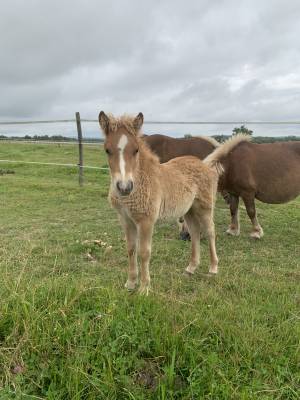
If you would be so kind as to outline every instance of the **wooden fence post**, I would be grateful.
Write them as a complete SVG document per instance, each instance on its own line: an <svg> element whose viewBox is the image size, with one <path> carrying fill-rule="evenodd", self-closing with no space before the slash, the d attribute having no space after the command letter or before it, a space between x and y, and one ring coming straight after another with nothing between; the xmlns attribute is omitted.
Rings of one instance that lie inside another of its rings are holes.
<svg viewBox="0 0 300 400"><path fill-rule="evenodd" d="M78 112L76 112L76 120L78 137L79 153L79 164L78 162L79 170L79 185L82 186L83 186L83 155L82 136L82 131L81 126L80 113Z"/></svg>

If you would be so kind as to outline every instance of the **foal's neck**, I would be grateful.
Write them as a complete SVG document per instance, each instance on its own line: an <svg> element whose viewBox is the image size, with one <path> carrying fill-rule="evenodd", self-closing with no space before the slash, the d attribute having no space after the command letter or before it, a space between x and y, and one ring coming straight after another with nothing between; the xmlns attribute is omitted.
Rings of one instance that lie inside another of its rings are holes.
<svg viewBox="0 0 300 400"><path fill-rule="evenodd" d="M152 170L156 168L160 165L159 160L155 153L153 153L145 142L140 138L138 139L139 147L139 168Z"/></svg>

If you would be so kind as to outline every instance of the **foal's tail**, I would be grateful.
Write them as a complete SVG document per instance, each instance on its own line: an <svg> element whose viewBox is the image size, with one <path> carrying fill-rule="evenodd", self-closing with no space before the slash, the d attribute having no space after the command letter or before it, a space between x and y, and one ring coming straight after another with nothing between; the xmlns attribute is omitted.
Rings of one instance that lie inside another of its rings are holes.
<svg viewBox="0 0 300 400"><path fill-rule="evenodd" d="M203 162L213 168L215 168L219 176L224 172L224 168L222 164L222 159L223 159L240 143L244 141L250 141L251 137L249 135L239 134L232 137L219 146L203 160Z"/></svg>

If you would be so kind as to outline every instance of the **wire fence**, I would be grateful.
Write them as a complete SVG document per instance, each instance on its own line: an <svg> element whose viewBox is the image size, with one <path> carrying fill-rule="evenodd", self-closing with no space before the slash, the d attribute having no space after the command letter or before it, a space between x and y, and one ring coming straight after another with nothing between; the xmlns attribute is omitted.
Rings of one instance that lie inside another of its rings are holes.
<svg viewBox="0 0 300 400"><path fill-rule="evenodd" d="M44 165L55 166L74 167L78 167L78 164L66 163L60 163L44 162L24 161L18 160L4 159L0 159L0 162L7 163L12 163L29 164ZM104 170L108 170L108 168L106 167L99 167L93 166L83 165L82 168L89 169Z"/></svg>
<svg viewBox="0 0 300 400"><path fill-rule="evenodd" d="M245 120L235 121L154 121L149 121L145 120L143 124L158 125L235 125L233 124L242 125L300 125L300 121L295 120L287 121L249 121ZM55 120L37 120L15 121L0 121L0 125L17 125L40 124L65 123L75 123L77 119L59 119ZM81 122L87 122L96 123L99 121L96 119L90 119L80 118Z"/></svg>
<svg viewBox="0 0 300 400"><path fill-rule="evenodd" d="M0 126L25 125L53 124L64 123L76 123L77 131L77 140L75 139L68 141L57 141L35 140L17 140L18 143L61 144L78 145L79 162L77 164L65 163L40 162L0 159L0 163L15 163L57 166L70 167L72 168L77 167L79 172L79 183L81 187L83 184L83 169L107 170L107 167L98 167L86 165L83 164L83 145L101 145L101 141L90 141L84 142L82 136L81 122L88 123L97 123L98 119L81 118L79 112L77 112L74 119L33 120L7 121L0 121ZM162 121L149 121L145 120L144 124L149 125L275 125L300 125L300 121L295 120L287 121L245 121L247 120L239 121ZM1 138L2 142L10 142L13 140L9 138Z"/></svg>

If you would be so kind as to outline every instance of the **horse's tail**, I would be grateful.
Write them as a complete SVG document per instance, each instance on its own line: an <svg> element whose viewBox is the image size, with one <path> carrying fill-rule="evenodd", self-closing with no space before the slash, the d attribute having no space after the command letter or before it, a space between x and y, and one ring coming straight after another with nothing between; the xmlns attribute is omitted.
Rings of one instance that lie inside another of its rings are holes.
<svg viewBox="0 0 300 400"><path fill-rule="evenodd" d="M250 141L251 139L250 135L239 134L232 137L219 146L203 160L205 164L209 165L210 167L215 168L218 174L220 175L224 172L224 168L222 164L222 159L228 155L238 144L244 141Z"/></svg>
<svg viewBox="0 0 300 400"><path fill-rule="evenodd" d="M208 136L204 136L196 135L197 136L193 136L191 137L196 137L204 140L208 142L215 148L219 147L220 145L220 144L217 140L212 137Z"/></svg>

